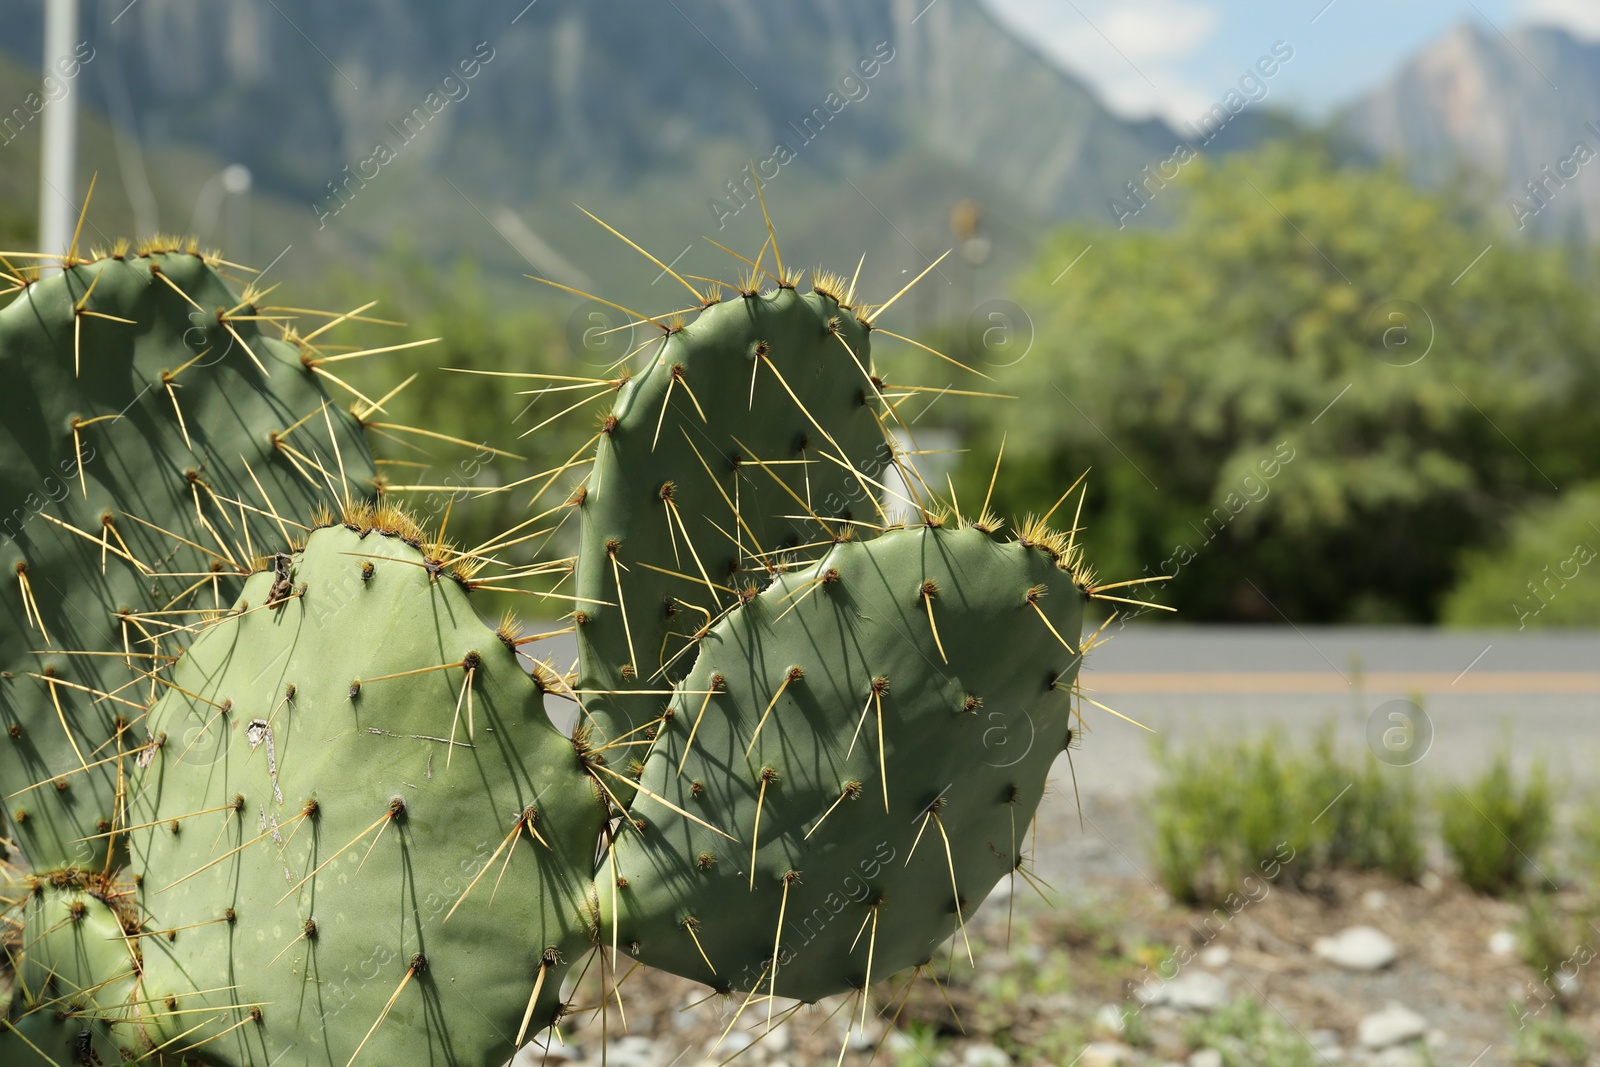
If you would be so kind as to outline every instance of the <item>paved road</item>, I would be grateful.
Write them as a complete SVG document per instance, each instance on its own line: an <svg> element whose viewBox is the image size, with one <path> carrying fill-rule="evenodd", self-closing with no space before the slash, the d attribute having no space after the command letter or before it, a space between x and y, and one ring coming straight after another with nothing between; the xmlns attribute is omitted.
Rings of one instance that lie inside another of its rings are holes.
<svg viewBox="0 0 1600 1067"><path fill-rule="evenodd" d="M1343 745L1367 746L1369 721L1376 719L1374 741L1381 749L1385 732L1399 726L1432 731L1432 743L1413 768L1435 775L1454 777L1476 770L1495 750L1508 745L1521 766L1537 758L1576 785L1600 784L1600 631L1533 636L1523 633L1315 627L1129 627L1090 655L1082 680L1097 698L1175 742L1255 735L1275 727L1291 737L1303 737L1331 720ZM1154 779L1147 735L1101 712L1077 766L1080 789L1104 797L1142 793ZM1386 752L1389 762L1405 761Z"/></svg>
<svg viewBox="0 0 1600 1067"><path fill-rule="evenodd" d="M1176 743L1254 736L1275 728L1291 738L1304 738L1331 720L1341 743L1355 749L1367 745L1368 722L1376 717L1378 742L1394 726L1433 731L1432 743L1413 769L1433 776L1460 777L1477 769L1499 748L1508 744L1519 766L1540 758L1560 777L1576 786L1600 788L1600 630L1539 635L1510 632L1437 631L1413 628L1133 626L1115 632L1089 655L1082 682L1091 695ZM1112 802L1143 794L1155 780L1149 733L1087 705L1084 712L1092 731L1074 757L1080 793ZM528 647L565 668L576 655L570 635ZM1064 760L1057 769L1064 782L1067 771ZM1397 701L1412 701L1418 712Z"/></svg>

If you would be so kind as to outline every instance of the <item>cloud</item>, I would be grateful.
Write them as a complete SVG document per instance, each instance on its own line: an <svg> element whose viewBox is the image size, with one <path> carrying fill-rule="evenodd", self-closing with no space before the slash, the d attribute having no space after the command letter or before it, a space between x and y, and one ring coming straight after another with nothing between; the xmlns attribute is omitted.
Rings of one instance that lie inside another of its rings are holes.
<svg viewBox="0 0 1600 1067"><path fill-rule="evenodd" d="M1593 0L1521 0L1516 13L1522 21L1538 24L1558 26L1567 30L1577 37L1591 41L1600 41L1600 5Z"/></svg>
<svg viewBox="0 0 1600 1067"><path fill-rule="evenodd" d="M1187 118L1206 106L1209 94L1182 71L1186 61L1201 53L1212 39L1222 18L1218 5L1197 0L1077 0L1069 5L1058 0L988 0L988 6L998 19L1074 75L1085 81L1114 113L1130 118L1144 118L1156 114L1172 120Z"/></svg>

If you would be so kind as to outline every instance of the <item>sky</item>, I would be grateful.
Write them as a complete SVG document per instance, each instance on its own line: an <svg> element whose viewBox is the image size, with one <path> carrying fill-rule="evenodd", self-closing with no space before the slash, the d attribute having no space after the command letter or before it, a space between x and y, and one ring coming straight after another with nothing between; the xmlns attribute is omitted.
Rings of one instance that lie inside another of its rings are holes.
<svg viewBox="0 0 1600 1067"><path fill-rule="evenodd" d="M1132 119L1159 115L1175 123L1195 120L1279 41L1294 52L1268 84L1268 100L1316 118L1383 82L1408 56L1466 20L1503 31L1524 23L1559 25L1587 40L1600 40L1600 0L984 0L996 16L1090 85L1115 113Z"/></svg>

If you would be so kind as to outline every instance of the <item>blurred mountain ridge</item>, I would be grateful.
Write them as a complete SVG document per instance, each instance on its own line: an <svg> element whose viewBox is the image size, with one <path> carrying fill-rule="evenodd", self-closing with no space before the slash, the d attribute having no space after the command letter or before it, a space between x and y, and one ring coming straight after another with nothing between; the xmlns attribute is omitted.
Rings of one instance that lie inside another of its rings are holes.
<svg viewBox="0 0 1600 1067"><path fill-rule="evenodd" d="M797 261L853 265L862 248L887 270L917 269L954 242L941 224L958 201L978 199L999 267L1026 256L1041 225L1106 210L1108 197L1173 148L1174 134L1160 121L1129 123L1110 114L1087 88L992 19L979 0L813 0L754 5L727 0L467 0L443 6L412 0L225 0L204 4L159 0L84 0L82 33L98 55L81 80L87 101L145 144L146 165L158 170L165 146L192 146L251 169L257 192L303 206L312 237L339 228L343 239L375 250L398 228L412 228L426 251L445 254L478 244L526 270L531 237L588 276L604 276L618 261L590 249L596 231L574 227L573 198L673 251L701 235L751 239L752 167L773 189L769 204L795 237ZM41 0L0 0L13 59L37 65ZM492 220L509 208L529 233L511 234Z"/></svg>
<svg viewBox="0 0 1600 1067"><path fill-rule="evenodd" d="M1589 241L1600 235L1600 160L1600 43L1581 41L1562 29L1546 26L1525 26L1501 31L1466 21L1416 53L1385 82L1340 111L1334 122L1337 133L1376 157L1396 160L1411 179L1427 187L1465 180L1490 205L1510 231L1537 238Z"/></svg>

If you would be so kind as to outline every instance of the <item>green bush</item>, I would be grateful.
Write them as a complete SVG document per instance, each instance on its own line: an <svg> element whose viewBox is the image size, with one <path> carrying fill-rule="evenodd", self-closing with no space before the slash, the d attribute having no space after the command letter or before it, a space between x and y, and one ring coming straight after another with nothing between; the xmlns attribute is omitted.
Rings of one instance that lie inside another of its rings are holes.
<svg viewBox="0 0 1600 1067"><path fill-rule="evenodd" d="M1158 741L1155 752L1163 777L1149 805L1156 865L1163 884L1176 900L1194 904L1223 904L1231 894L1252 893L1245 878L1280 877L1297 884L1312 873L1336 867L1383 870L1408 881L1421 875L1423 858L1419 821L1421 803L1414 779L1404 770L1347 758L1338 752L1328 727L1305 750L1289 750L1277 733L1252 741L1173 749Z"/></svg>
<svg viewBox="0 0 1600 1067"><path fill-rule="evenodd" d="M1518 786L1507 755L1502 752L1485 772L1465 787L1450 785L1440 792L1441 832L1445 846L1465 883L1478 892L1504 896L1519 892L1535 869L1538 855L1550 839L1553 826L1553 798L1542 763L1534 765L1524 786Z"/></svg>
<svg viewBox="0 0 1600 1067"><path fill-rule="evenodd" d="M1444 604L1442 620L1453 625L1525 629L1558 626L1600 626L1600 533L1600 483L1592 482L1569 489L1555 500L1530 510L1513 521L1503 546L1469 554L1464 560L1462 576Z"/></svg>

